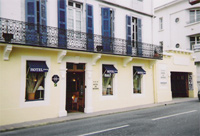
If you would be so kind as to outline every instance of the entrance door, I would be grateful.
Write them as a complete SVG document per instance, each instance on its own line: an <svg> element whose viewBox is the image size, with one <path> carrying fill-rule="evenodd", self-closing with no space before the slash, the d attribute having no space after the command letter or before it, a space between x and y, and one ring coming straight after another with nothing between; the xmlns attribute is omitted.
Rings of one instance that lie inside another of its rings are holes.
<svg viewBox="0 0 200 136"><path fill-rule="evenodd" d="M189 92L188 87L188 73L172 72L171 73L171 84L172 96L173 98L178 97L188 97L189 93L188 90Z"/></svg>
<svg viewBox="0 0 200 136"><path fill-rule="evenodd" d="M85 73L84 68L85 70L85 65L83 64L79 64L67 63L67 82L67 89L66 106L66 110L69 112L75 112L79 111L84 112L85 104Z"/></svg>

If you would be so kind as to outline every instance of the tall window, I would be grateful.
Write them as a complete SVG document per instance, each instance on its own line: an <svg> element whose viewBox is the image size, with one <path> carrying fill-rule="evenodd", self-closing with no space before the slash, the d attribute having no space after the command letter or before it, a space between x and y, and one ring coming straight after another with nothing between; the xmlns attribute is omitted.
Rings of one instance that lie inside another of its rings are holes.
<svg viewBox="0 0 200 136"><path fill-rule="evenodd" d="M39 41L41 45L46 45L47 39L47 31L46 24L47 26L46 9L46 0L26 0L25 3L25 9L26 13L25 16L27 24L26 25L26 42L31 44L36 43L38 44L38 40Z"/></svg>
<svg viewBox="0 0 200 136"><path fill-rule="evenodd" d="M77 31L81 31L82 29L82 6L83 8L82 4L74 1L69 1L68 4L68 24L67 22L68 26L67 24L68 29L74 30Z"/></svg>
<svg viewBox="0 0 200 136"><path fill-rule="evenodd" d="M112 47L113 39L112 41L111 37L114 37L114 10L109 8L103 8L101 9L102 21L102 41L103 51L108 52L110 52L111 51L113 46Z"/></svg>
<svg viewBox="0 0 200 136"><path fill-rule="evenodd" d="M161 18L163 17L159 18L159 30L163 30L163 18Z"/></svg>
<svg viewBox="0 0 200 136"><path fill-rule="evenodd" d="M132 31L132 39L131 39L133 42L133 46L134 48L136 44L135 43L137 40L138 42L137 31L137 18L132 17L132 23L131 21Z"/></svg>
<svg viewBox="0 0 200 136"><path fill-rule="evenodd" d="M143 76L143 75L147 73L146 72L143 68L138 66L134 66L133 69L133 93L136 94L141 94L142 92L142 82L141 84Z"/></svg>
<svg viewBox="0 0 200 136"><path fill-rule="evenodd" d="M48 73L48 68L45 61L27 61L26 72L26 93L25 97L26 101L37 100L44 100L45 82L45 76L47 71Z"/></svg>
<svg viewBox="0 0 200 136"><path fill-rule="evenodd" d="M116 73L118 72L116 68L112 65L103 65L102 74L102 90L103 88L102 93L102 95L113 95L113 80Z"/></svg>
<svg viewBox="0 0 200 136"><path fill-rule="evenodd" d="M188 23L192 23L200 21L200 9L193 9L189 11L190 15L190 22Z"/></svg>

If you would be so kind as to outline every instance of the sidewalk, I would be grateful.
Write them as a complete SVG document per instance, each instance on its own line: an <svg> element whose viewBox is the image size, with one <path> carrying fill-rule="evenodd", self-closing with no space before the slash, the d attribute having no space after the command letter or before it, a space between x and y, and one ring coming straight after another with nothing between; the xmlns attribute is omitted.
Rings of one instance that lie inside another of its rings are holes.
<svg viewBox="0 0 200 136"><path fill-rule="evenodd" d="M39 126L51 124L64 122L68 121L81 119L94 117L99 116L107 115L116 113L125 112L129 111L142 109L155 107L168 105L170 104L174 104L191 101L198 101L198 99L196 98L176 98L171 101L167 102L152 104L131 107L119 109L114 110L110 110L99 112L90 113L86 114L82 113L71 113L66 116L67 117L62 117L46 119L42 120L26 122L14 124L3 126L0 127L0 132L9 131L13 130L18 129L26 128Z"/></svg>

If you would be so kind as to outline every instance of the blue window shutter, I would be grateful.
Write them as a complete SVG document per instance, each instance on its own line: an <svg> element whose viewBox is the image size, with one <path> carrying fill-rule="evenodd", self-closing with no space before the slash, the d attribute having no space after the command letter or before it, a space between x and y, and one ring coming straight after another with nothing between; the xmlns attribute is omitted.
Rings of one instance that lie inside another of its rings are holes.
<svg viewBox="0 0 200 136"><path fill-rule="evenodd" d="M138 56L142 56L143 53L142 48L142 20L138 18L137 19L137 43L138 41L137 52Z"/></svg>
<svg viewBox="0 0 200 136"><path fill-rule="evenodd" d="M87 47L88 51L94 51L94 38L93 33L94 35L93 22L93 6L88 4L86 4L86 25L87 39Z"/></svg>
<svg viewBox="0 0 200 136"><path fill-rule="evenodd" d="M111 47L111 34L110 29L111 31L110 25L111 27L110 22L111 24L110 19L110 8L102 8L102 13L101 11L102 19L102 37L103 51L106 52L110 52L111 48L110 45Z"/></svg>
<svg viewBox="0 0 200 136"><path fill-rule="evenodd" d="M127 46L126 44L127 50L127 55L132 55L132 50L131 37L131 16L126 15L126 36Z"/></svg>
<svg viewBox="0 0 200 136"><path fill-rule="evenodd" d="M67 39L66 35L67 37L66 30L67 26L66 17L67 16L66 13L66 0L58 0L58 47L63 48L65 48L67 43Z"/></svg>
<svg viewBox="0 0 200 136"><path fill-rule="evenodd" d="M46 25L47 27L47 23L46 8L46 0L40 0L40 44L42 45L46 45L47 43L47 28Z"/></svg>
<svg viewBox="0 0 200 136"><path fill-rule="evenodd" d="M37 36L37 25L36 27L37 21L37 15L36 11L37 13L36 1L34 0L26 0L25 3L25 19L27 23L26 26L26 43L29 44L35 44L39 43L36 41L38 41Z"/></svg>

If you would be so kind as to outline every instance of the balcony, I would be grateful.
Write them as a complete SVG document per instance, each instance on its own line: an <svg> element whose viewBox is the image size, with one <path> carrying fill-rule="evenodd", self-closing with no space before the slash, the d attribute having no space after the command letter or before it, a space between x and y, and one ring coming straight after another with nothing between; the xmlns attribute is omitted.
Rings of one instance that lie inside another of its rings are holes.
<svg viewBox="0 0 200 136"><path fill-rule="evenodd" d="M158 46L156 45L139 42L132 41L128 41L124 39L114 38L103 37L100 35L92 34L88 34L83 32L79 32L71 30L59 29L55 27L46 26L31 24L25 22L13 20L2 18L0 18L0 42L3 43L17 44L27 46L40 47L56 49L72 50L77 51L96 53L107 54L126 56L145 58L152 59L162 59L163 55L163 50L162 46Z"/></svg>

